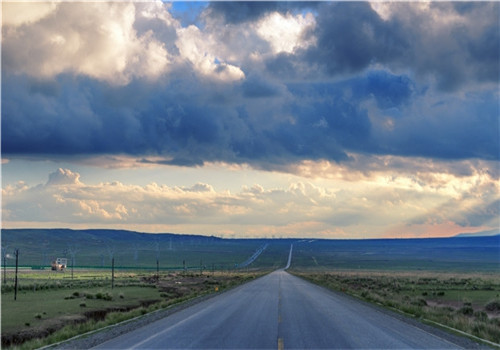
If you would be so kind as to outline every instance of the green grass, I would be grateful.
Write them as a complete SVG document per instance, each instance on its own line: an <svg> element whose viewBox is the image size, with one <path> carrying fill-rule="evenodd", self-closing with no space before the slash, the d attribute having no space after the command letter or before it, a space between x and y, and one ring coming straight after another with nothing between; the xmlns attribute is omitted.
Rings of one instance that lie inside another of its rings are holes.
<svg viewBox="0 0 500 350"><path fill-rule="evenodd" d="M13 293L6 293L2 295L2 333L15 331L25 327L27 322L33 327L41 325L45 320L58 317L78 314L87 311L116 307L139 306L142 300L161 299L159 291L155 288L139 287L118 287L113 289L109 288L96 287L90 288L72 288L53 290L44 290L36 292L28 291L23 291L19 293L16 301L14 301ZM112 300L97 299L96 296L100 294L112 296ZM79 305L85 301L85 310ZM92 299L86 298L86 294L92 295ZM121 293L124 297L122 298L118 297ZM34 317L41 314L40 318ZM77 291L79 296L74 295Z"/></svg>

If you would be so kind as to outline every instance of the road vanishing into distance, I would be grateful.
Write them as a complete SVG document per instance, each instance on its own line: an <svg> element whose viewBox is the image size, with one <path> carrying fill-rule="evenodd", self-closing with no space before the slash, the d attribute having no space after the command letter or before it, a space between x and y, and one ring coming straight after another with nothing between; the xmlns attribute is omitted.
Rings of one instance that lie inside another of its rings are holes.
<svg viewBox="0 0 500 350"><path fill-rule="evenodd" d="M98 349L294 349L401 349L405 348L430 349L438 349L459 348L459 346L378 309L341 294L332 292L303 280L288 273L284 270L280 270L194 305L148 325L117 337L99 345Z"/></svg>

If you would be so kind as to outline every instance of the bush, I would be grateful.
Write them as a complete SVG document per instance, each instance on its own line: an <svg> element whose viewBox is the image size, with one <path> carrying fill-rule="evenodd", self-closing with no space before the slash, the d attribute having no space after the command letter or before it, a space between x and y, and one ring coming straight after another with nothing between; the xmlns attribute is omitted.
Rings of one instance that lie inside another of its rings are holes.
<svg viewBox="0 0 500 350"><path fill-rule="evenodd" d="M80 295L81 294L77 291L75 291L75 293L74 291L72 295L75 297L79 297Z"/></svg>
<svg viewBox="0 0 500 350"><path fill-rule="evenodd" d="M412 305L421 306L419 307L423 306L427 306L427 303L425 299L420 298L415 300L411 303Z"/></svg>
<svg viewBox="0 0 500 350"><path fill-rule="evenodd" d="M474 311L472 307L470 306L463 306L458 312L466 316L472 316L474 313Z"/></svg>
<svg viewBox="0 0 500 350"><path fill-rule="evenodd" d="M499 312L500 310L500 300L493 300L489 302L488 302L485 307L486 310L492 312Z"/></svg>
<svg viewBox="0 0 500 350"><path fill-rule="evenodd" d="M83 302L78 305L81 307L86 307L86 303L84 302Z"/></svg>
<svg viewBox="0 0 500 350"><path fill-rule="evenodd" d="M108 292L104 293L99 292L95 295L96 299L107 300L105 301L110 301L114 298Z"/></svg>
<svg viewBox="0 0 500 350"><path fill-rule="evenodd" d="M41 319L42 318L42 314L38 313L36 313L34 317L37 319Z"/></svg>

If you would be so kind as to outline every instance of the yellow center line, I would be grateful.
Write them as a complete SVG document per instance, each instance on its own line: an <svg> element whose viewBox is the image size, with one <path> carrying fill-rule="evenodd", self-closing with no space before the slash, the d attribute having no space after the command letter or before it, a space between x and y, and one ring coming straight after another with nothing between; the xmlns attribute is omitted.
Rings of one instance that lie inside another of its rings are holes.
<svg viewBox="0 0 500 350"><path fill-rule="evenodd" d="M284 350L284 343L283 338L278 338L278 350Z"/></svg>

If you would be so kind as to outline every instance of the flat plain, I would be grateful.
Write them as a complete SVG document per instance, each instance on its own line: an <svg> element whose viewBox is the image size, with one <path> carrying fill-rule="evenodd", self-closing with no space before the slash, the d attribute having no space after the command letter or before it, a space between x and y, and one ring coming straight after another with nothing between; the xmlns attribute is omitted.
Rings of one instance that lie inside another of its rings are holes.
<svg viewBox="0 0 500 350"><path fill-rule="evenodd" d="M494 343L500 342L500 307L499 236L486 237L409 240L304 240L282 239L236 240L197 236L169 235L149 235L125 231L17 230L3 230L2 245L7 263L5 281L2 285L2 343L4 347L34 348L68 338L77 334L169 307L203 295L217 293L283 267L287 264L290 248L293 243L293 255L289 272L324 287L403 313L421 322L438 323ZM73 269L69 266L64 272L50 271L50 259L61 257L72 258L71 252L75 257ZM12 250L19 247L20 265L17 298L14 302L14 275ZM239 267L257 251L261 253L249 266ZM111 256L115 261L114 277L111 265ZM37 245L39 237L44 243Z"/></svg>

